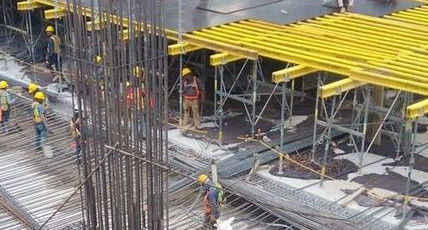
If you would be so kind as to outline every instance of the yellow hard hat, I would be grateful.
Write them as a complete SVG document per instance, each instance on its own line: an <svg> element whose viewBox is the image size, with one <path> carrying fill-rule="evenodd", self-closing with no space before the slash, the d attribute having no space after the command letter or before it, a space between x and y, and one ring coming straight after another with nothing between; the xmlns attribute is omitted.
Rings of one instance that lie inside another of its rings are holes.
<svg viewBox="0 0 428 230"><path fill-rule="evenodd" d="M143 73L142 67L141 69L139 66L135 66L133 69L133 75L137 77L140 77Z"/></svg>
<svg viewBox="0 0 428 230"><path fill-rule="evenodd" d="M185 76L191 73L191 70L188 68L184 68L182 71L182 76Z"/></svg>
<svg viewBox="0 0 428 230"><path fill-rule="evenodd" d="M1 81L0 84L0 89L6 89L8 87L8 83L5 81Z"/></svg>
<svg viewBox="0 0 428 230"><path fill-rule="evenodd" d="M40 100L45 100L45 94L41 92L37 92L34 97L35 99Z"/></svg>
<svg viewBox="0 0 428 230"><path fill-rule="evenodd" d="M33 83L32 83L30 84L29 84L28 88L28 92L31 94L35 92L39 87L37 84Z"/></svg>
<svg viewBox="0 0 428 230"><path fill-rule="evenodd" d="M47 26L45 32L54 32L54 27L52 26Z"/></svg>
<svg viewBox="0 0 428 230"><path fill-rule="evenodd" d="M206 182L207 178L208 180L208 175L204 174L202 174L198 176L197 181L198 184L201 185Z"/></svg>
<svg viewBox="0 0 428 230"><path fill-rule="evenodd" d="M102 57L99 55L98 54L95 58L95 60L97 63L101 63L102 61Z"/></svg>
<svg viewBox="0 0 428 230"><path fill-rule="evenodd" d="M127 88L128 87L130 86L130 82L128 80L126 83Z"/></svg>

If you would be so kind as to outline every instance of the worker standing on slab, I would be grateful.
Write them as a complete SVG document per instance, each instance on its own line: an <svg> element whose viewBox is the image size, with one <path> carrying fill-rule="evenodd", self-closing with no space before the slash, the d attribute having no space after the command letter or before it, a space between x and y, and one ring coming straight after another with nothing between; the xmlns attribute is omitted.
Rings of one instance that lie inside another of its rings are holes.
<svg viewBox="0 0 428 230"><path fill-rule="evenodd" d="M183 92L183 106L184 114L182 127L186 127L188 125L189 121L190 114L190 110L192 110L193 117L194 123L194 127L199 130L203 128L200 126L199 107L201 102L202 104L205 100L205 90L200 81L191 71L189 68L185 68L182 70L183 82L183 87L182 85Z"/></svg>
<svg viewBox="0 0 428 230"><path fill-rule="evenodd" d="M144 81L144 72L139 66L135 66L133 70L133 78L131 78L133 83L127 82L127 91L126 95L127 101L127 106L129 111L130 117L129 115L130 120L131 134L132 139L136 138L135 137L135 128L133 124L138 124L136 131L140 134L140 138L141 136L144 140L146 137L145 110L145 98L144 83L140 85L134 85L141 80L143 83ZM136 111L133 110L136 109Z"/></svg>
<svg viewBox="0 0 428 230"><path fill-rule="evenodd" d="M216 223L218 218L220 217L220 213L219 209L220 205L223 201L223 188L219 183L215 183L212 179L205 174L200 174L197 179L198 184L202 187L204 193L203 203L205 208L204 217L204 227L213 228Z"/></svg>
<svg viewBox="0 0 428 230"><path fill-rule="evenodd" d="M34 97L37 92L41 92L40 88L37 84L33 83L30 83L28 87L28 92L31 97ZM50 111L49 102L48 97L45 97L45 99L43 103L44 108L45 112L45 113L49 113L47 112Z"/></svg>
<svg viewBox="0 0 428 230"><path fill-rule="evenodd" d="M1 81L0 84L0 116L1 132L4 133L8 133L9 129L8 128L8 124L10 116L10 105L14 103L9 93L8 91L7 93L8 83L5 81Z"/></svg>
<svg viewBox="0 0 428 230"><path fill-rule="evenodd" d="M41 92L37 92L34 96L34 101L31 106L32 110L33 121L35 126L35 133L36 139L35 137L36 147L37 151L42 151L44 146L46 142L47 134L47 127L45 113L44 107L43 103L45 99L45 95Z"/></svg>
<svg viewBox="0 0 428 230"><path fill-rule="evenodd" d="M354 0L337 0L339 8L340 8L340 13L350 12L352 9Z"/></svg>
<svg viewBox="0 0 428 230"><path fill-rule="evenodd" d="M61 43L60 39L56 34L55 36L55 31L53 26L47 26L45 31L48 37L47 45L46 66L46 67L51 70L55 70L59 75L61 72L62 67L61 52L61 47L60 49ZM52 68L52 65L54 65L55 69Z"/></svg>

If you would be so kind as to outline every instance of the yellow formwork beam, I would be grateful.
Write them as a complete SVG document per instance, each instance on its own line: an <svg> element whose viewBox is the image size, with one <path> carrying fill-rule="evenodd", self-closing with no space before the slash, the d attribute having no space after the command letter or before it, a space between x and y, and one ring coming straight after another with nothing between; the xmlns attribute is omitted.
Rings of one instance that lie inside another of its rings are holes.
<svg viewBox="0 0 428 230"><path fill-rule="evenodd" d="M243 59L242 57L233 55L226 53L217 53L219 54L210 55L210 65L215 66L225 65L225 64Z"/></svg>
<svg viewBox="0 0 428 230"><path fill-rule="evenodd" d="M176 43L178 44L173 44L168 46L168 54L172 56L180 55L181 54L185 54L189 52L195 51L196 50L201 49L200 47L186 43Z"/></svg>
<svg viewBox="0 0 428 230"><path fill-rule="evenodd" d="M229 53L229 54L237 56L241 56L248 59L254 60L258 60L258 52L255 51L248 48L244 48L235 46L227 43L223 43L223 42L205 38L193 35L187 34L183 34L182 38L184 39L182 40L193 45L203 47L212 50L216 51Z"/></svg>
<svg viewBox="0 0 428 230"><path fill-rule="evenodd" d="M27 0L29 1L25 1L17 2L17 10L21 11L30 10L31 10L42 7L45 5L36 2L32 0Z"/></svg>
<svg viewBox="0 0 428 230"><path fill-rule="evenodd" d="M61 7L57 7L57 8L46 10L44 12L45 19L57 19L62 17L66 15L66 9Z"/></svg>
<svg viewBox="0 0 428 230"><path fill-rule="evenodd" d="M424 83L420 83L416 84L416 82L397 78L393 77L383 74L379 73L375 73L361 69L352 69L351 73L349 77L354 80L369 83L375 85L396 89L418 94L428 96L428 84Z"/></svg>
<svg viewBox="0 0 428 230"><path fill-rule="evenodd" d="M409 119L415 119L421 116L424 116L427 112L428 114L428 99L426 99L411 105L406 108L406 118Z"/></svg>
<svg viewBox="0 0 428 230"><path fill-rule="evenodd" d="M106 23L101 21L102 20L97 19L95 20L86 22L86 30L89 31L95 30L96 31L100 30L106 27Z"/></svg>
<svg viewBox="0 0 428 230"><path fill-rule="evenodd" d="M366 83L358 81L348 78L347 78L320 87L320 97L324 99L333 96L342 94L344 92L357 88L366 84Z"/></svg>
<svg viewBox="0 0 428 230"><path fill-rule="evenodd" d="M287 82L290 80L310 74L318 71L317 69L313 68L303 65L296 65L296 66L273 72L272 75L272 82L276 84L282 82Z"/></svg>

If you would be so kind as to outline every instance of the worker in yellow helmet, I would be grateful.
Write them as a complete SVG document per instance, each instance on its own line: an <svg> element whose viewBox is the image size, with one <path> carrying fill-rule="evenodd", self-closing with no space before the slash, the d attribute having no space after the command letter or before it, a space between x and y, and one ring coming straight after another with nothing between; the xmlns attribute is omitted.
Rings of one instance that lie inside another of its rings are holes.
<svg viewBox="0 0 428 230"><path fill-rule="evenodd" d="M220 213L219 209L220 205L223 201L224 192L222 186L217 182L216 184L207 174L202 174L197 177L197 182L201 187L204 193L203 204L205 208L204 217L204 227L209 228L209 229L217 223L217 219L220 217Z"/></svg>
<svg viewBox="0 0 428 230"><path fill-rule="evenodd" d="M28 92L31 97L34 97L37 92L43 92L40 90L40 86L34 83L30 83L28 87ZM48 97L46 96L44 101L43 103L46 114L50 110Z"/></svg>
<svg viewBox="0 0 428 230"><path fill-rule="evenodd" d="M200 125L199 110L200 103L203 103L205 99L205 90L200 81L192 72L189 68L184 68L182 71L183 83L182 87L183 107L184 113L183 122L182 126L187 126L189 122L190 110L192 110L194 125L195 129L203 129Z"/></svg>
<svg viewBox="0 0 428 230"><path fill-rule="evenodd" d="M5 81L0 81L0 116L1 132L4 133L8 133L9 129L8 128L8 124L10 116L10 105L13 104L13 100L10 95L8 91L7 93L8 83Z"/></svg>
<svg viewBox="0 0 428 230"><path fill-rule="evenodd" d="M47 26L45 31L48 37L47 45L46 66L47 68L51 70L55 70L56 72L61 73L62 66L61 53L61 47L60 49L61 43L60 39L56 34L55 36L55 31L53 26ZM55 69L52 68L52 65L54 65Z"/></svg>
<svg viewBox="0 0 428 230"><path fill-rule="evenodd" d="M44 108L43 103L45 99L45 95L41 92L37 92L34 96L34 100L31 106L32 110L32 115L35 128L35 133L36 139L35 137L36 147L37 151L42 151L45 144L46 143L47 133L48 132Z"/></svg>

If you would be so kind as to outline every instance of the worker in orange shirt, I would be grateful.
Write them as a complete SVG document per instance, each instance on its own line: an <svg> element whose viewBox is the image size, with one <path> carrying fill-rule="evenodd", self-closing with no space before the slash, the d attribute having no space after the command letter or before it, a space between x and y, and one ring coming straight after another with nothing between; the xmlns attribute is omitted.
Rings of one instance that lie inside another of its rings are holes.
<svg viewBox="0 0 428 230"><path fill-rule="evenodd" d="M184 114L182 127L186 127L188 125L189 121L190 114L190 110L192 110L194 125L195 129L201 130L202 128L200 124L199 107L201 102L202 104L205 100L205 90L200 81L191 71L189 68L184 68L182 71L183 81L182 86L183 106Z"/></svg>

